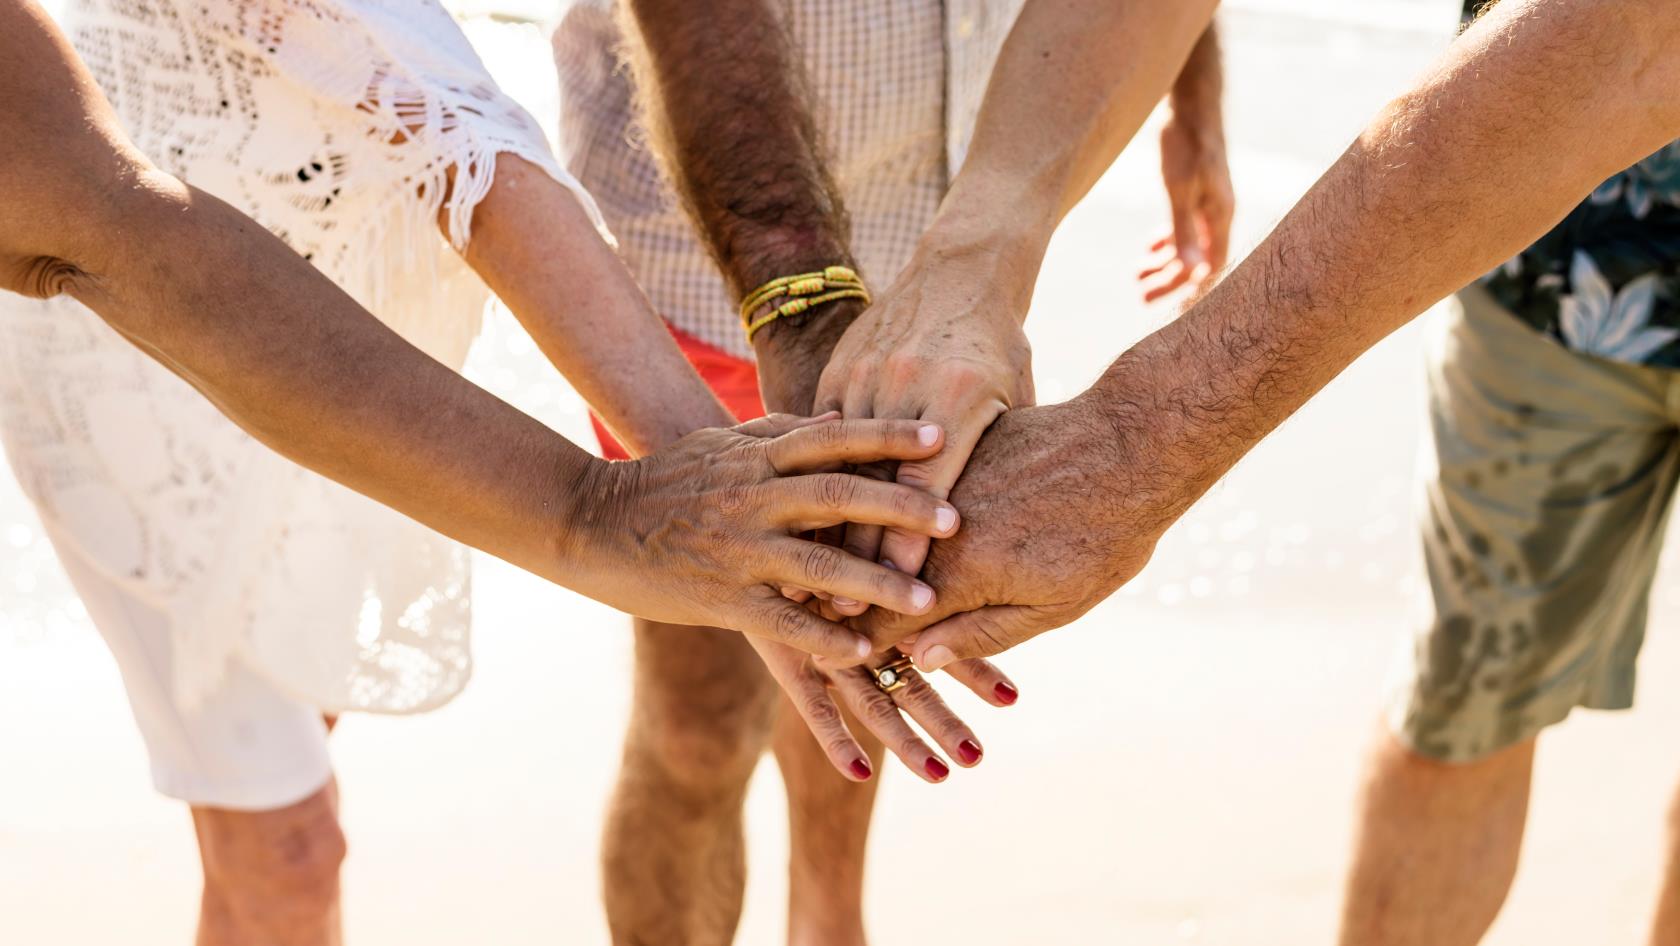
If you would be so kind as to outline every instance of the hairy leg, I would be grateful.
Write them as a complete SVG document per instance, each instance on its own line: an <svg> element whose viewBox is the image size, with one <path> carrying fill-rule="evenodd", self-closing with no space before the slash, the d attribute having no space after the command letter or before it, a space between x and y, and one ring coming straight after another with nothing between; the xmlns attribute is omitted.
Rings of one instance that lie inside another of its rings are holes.
<svg viewBox="0 0 1680 946"><path fill-rule="evenodd" d="M750 777L768 741L778 691L748 644L735 632L658 624L637 619L633 704L621 772L610 803L603 849L604 898L614 943L623 946L717 946L731 942L739 917L746 875L741 810Z"/></svg>
<svg viewBox="0 0 1680 946"><path fill-rule="evenodd" d="M338 822L337 784L330 784L304 800L281 809L253 812L193 806L192 816L203 863L204 889L197 946L342 946L339 871L347 848Z"/></svg>
<svg viewBox="0 0 1680 946"><path fill-rule="evenodd" d="M1448 764L1425 758L1402 746L1385 728L1375 745L1363 793L1355 851L1345 892L1340 939L1341 946L1473 946L1481 940L1500 910L1515 874L1527 812L1535 742L1533 738L1468 764Z"/></svg>
<svg viewBox="0 0 1680 946"><path fill-rule="evenodd" d="M865 946L862 905L865 858L870 820L879 777L857 784L838 775L795 709L783 698L776 720L772 746L787 789L790 835L788 946ZM867 752L876 773L882 772L883 745L847 713L847 724Z"/></svg>

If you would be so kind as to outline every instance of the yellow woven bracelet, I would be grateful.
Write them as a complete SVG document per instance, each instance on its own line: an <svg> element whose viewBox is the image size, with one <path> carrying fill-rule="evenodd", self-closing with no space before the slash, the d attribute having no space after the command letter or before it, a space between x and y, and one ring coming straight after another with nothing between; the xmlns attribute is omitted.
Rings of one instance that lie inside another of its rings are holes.
<svg viewBox="0 0 1680 946"><path fill-rule="evenodd" d="M816 305L841 299L854 298L869 303L870 295L857 273L849 267L837 265L827 267L823 271L782 277L769 281L748 294L741 303L740 313L749 343L759 329L782 317L799 314ZM768 304L786 296L786 301L755 319L754 314Z"/></svg>

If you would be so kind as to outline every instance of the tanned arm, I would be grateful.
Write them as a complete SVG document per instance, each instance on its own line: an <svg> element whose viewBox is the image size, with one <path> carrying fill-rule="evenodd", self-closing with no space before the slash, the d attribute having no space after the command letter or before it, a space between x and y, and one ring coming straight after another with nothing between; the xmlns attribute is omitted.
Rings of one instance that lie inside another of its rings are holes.
<svg viewBox="0 0 1680 946"><path fill-rule="evenodd" d="M1048 240L1066 212L1084 195L1133 136L1185 67L1193 46L1208 28L1216 0L1027 0L1001 50L983 101L968 156L904 272L842 340L821 380L817 408L860 405L877 417L923 417L947 430L947 449L929 461L899 465L896 480L945 496L958 480L983 433L1008 409L1034 403L1029 349L1022 327ZM920 571L929 547L924 538L888 531L880 545L880 558L906 571ZM1205 92L1204 84L1217 81L1217 47L1210 38L1185 84L1186 91Z"/></svg>
<svg viewBox="0 0 1680 946"><path fill-rule="evenodd" d="M1505 0L1464 35L1414 88L1387 106L1250 257L1190 312L1125 353L1090 391L1069 403L1005 418L987 441L955 499L965 514L965 539L936 545L933 575L945 606L967 611L920 635L913 649L925 665L994 652L1073 619L1137 573L1162 532L1251 448L1372 344L1541 235L1603 180L1680 135L1680 5L1672 0Z"/></svg>
<svg viewBox="0 0 1680 946"><path fill-rule="evenodd" d="M736 431L704 430L645 460L615 465L599 461L402 341L271 234L227 205L157 170L127 142L94 83L45 14L29 0L0 0L0 167L0 287L37 296L69 294L196 387L246 430L284 455L414 517L433 528L626 611L664 621L734 627L819 653L855 656L857 635L784 600L775 588L795 583L921 612L932 596L925 585L789 534L855 519L949 534L957 525L949 507L913 490L841 475L785 476L838 462L927 456L940 448L939 430L912 422L843 422L801 427L787 417L765 419Z"/></svg>

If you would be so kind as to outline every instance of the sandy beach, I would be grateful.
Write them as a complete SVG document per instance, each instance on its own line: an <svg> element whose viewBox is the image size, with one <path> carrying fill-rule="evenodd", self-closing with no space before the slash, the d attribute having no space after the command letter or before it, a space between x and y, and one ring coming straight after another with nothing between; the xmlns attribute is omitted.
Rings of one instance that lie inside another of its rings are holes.
<svg viewBox="0 0 1680 946"><path fill-rule="evenodd" d="M1331 940L1363 748L1374 733L1393 657L1415 623L1422 579L1412 522L1424 324L1414 324L1383 343L1256 451L1173 530L1142 577L1073 626L1010 654L1003 663L1023 690L1019 705L1000 711L945 686L986 744L985 763L932 787L888 767L873 836L869 907L875 944L1169 944L1295 946ZM628 622L608 609L480 555L475 581L477 676L459 701L423 718L347 718L333 737L351 849L346 878L348 941L359 946L604 944L595 861L599 818L615 767L629 679ZM59 572L32 512L9 477L0 483L0 946L177 946L191 940L199 872L186 809L155 794L113 664ZM1680 715L1680 647L1674 557L1660 575L1636 711L1577 715L1542 741L1524 865L1491 946L1640 945L1662 858L1666 806L1680 768L1670 727ZM1252 247L1387 98L1400 90L1449 40L1457 15L1453 0L1386 0L1347 14L1289 0L1226 4L1227 109L1238 203L1237 246ZM1064 226L1050 251L1029 321L1040 400L1071 397L1125 347L1175 313L1098 290L1127 281L1166 217L1152 130L1147 129ZM473 378L575 439L593 445L581 404L504 312L496 313L470 364ZM782 939L786 818L774 764L763 765L749 802L751 880L739 943L758 946ZM547 43L537 28L474 19L471 30L494 70L544 120L555 113Z"/></svg>

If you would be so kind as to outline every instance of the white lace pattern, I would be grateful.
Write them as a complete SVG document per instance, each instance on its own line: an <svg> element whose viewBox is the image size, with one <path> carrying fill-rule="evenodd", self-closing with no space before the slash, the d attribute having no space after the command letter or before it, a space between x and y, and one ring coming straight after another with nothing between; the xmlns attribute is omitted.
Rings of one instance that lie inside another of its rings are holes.
<svg viewBox="0 0 1680 946"><path fill-rule="evenodd" d="M176 640L173 682L180 705L190 708L220 685L228 660L241 660L323 710L417 711L440 705L461 689L470 671L468 558L460 547L389 510L290 464L253 441L174 375L141 355L84 308L65 299L42 303L8 297L0 306L0 425L14 470L41 513L90 563L169 615ZM458 369L478 328L487 291L438 233L442 213L450 244L465 246L474 207L490 189L497 154L517 154L574 189L600 225L593 203L557 165L535 121L496 87L450 15L431 0L77 0L65 25L133 138L158 165L253 216L423 351ZM227 318L262 318L261 299Z"/></svg>

